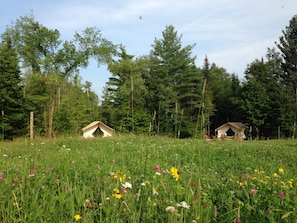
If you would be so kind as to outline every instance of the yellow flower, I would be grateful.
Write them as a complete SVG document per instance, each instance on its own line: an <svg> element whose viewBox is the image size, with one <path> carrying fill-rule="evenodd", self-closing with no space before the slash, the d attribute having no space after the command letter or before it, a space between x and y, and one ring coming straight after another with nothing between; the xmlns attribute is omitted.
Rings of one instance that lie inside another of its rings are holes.
<svg viewBox="0 0 297 223"><path fill-rule="evenodd" d="M238 200L238 204L242 206L244 206L244 203L240 200Z"/></svg>
<svg viewBox="0 0 297 223"><path fill-rule="evenodd" d="M177 181L179 180L180 176L180 174L177 168L173 167L172 166L170 171L173 178Z"/></svg>
<svg viewBox="0 0 297 223"><path fill-rule="evenodd" d="M283 168L279 168L278 170L280 174L283 174L284 173L284 169Z"/></svg>
<svg viewBox="0 0 297 223"><path fill-rule="evenodd" d="M114 174L114 178L121 180L119 181L122 182L123 182L125 178L125 176L122 172L118 171Z"/></svg>
<svg viewBox="0 0 297 223"><path fill-rule="evenodd" d="M287 182L289 183L289 187L292 188L293 188L293 179L291 179Z"/></svg>
<svg viewBox="0 0 297 223"><path fill-rule="evenodd" d="M77 222L78 221L81 219L81 216L79 215L75 215L74 218Z"/></svg>
<svg viewBox="0 0 297 223"><path fill-rule="evenodd" d="M119 191L119 190L115 188L115 190L114 188L115 194L111 195L117 199L121 199L122 197L122 195Z"/></svg>
<svg viewBox="0 0 297 223"><path fill-rule="evenodd" d="M243 186L245 184L241 181L236 181L237 184L239 184L239 186Z"/></svg>
<svg viewBox="0 0 297 223"><path fill-rule="evenodd" d="M278 174L276 173L273 174L274 177L278 177Z"/></svg>

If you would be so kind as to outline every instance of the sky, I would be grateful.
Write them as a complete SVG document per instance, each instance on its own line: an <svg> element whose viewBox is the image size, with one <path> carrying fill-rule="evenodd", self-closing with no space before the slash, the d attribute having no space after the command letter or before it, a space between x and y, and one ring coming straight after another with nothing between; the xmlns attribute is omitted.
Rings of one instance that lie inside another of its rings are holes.
<svg viewBox="0 0 297 223"><path fill-rule="evenodd" d="M280 37L293 16L297 14L297 0L204 0L79 0L53 0L49 1L43 0L0 0L0 34L4 33L6 28L22 16L33 14L37 22L50 29L56 29L60 32L62 40L71 40L76 32L81 33L86 27L96 27L101 31L102 37L111 41L115 44L122 44L126 47L127 53L136 57L149 54L155 39L162 39L162 33L168 25L172 25L181 37L182 46L196 44L191 55L197 57L195 62L197 67L202 67L206 54L210 63L214 63L218 66L225 68L227 72L236 74L242 80L246 67L256 59L260 59L265 56L268 48L276 47L275 42L278 42ZM96 61L91 61L87 69L82 69L80 73L83 82L89 80L92 84L92 88L101 98L103 88L111 75L105 66L98 67Z"/></svg>

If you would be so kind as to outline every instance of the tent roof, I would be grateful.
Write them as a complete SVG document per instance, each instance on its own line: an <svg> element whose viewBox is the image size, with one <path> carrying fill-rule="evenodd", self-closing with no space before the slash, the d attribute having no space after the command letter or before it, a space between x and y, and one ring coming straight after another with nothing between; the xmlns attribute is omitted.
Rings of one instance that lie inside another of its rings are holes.
<svg viewBox="0 0 297 223"><path fill-rule="evenodd" d="M226 126L231 126L238 130L243 130L247 128L248 127L241 122L228 122L224 124L215 129L216 131Z"/></svg>
<svg viewBox="0 0 297 223"><path fill-rule="evenodd" d="M103 126L111 131L113 130L113 129L102 122L98 121L93 121L93 122L89 124L83 128L82 129L83 133L84 132L89 129L98 126L96 127L100 127L100 125Z"/></svg>

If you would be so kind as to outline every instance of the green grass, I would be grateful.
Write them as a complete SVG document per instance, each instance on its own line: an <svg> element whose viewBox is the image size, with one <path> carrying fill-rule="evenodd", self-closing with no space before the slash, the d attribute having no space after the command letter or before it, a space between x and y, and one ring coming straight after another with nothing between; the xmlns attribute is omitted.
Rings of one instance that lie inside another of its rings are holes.
<svg viewBox="0 0 297 223"><path fill-rule="evenodd" d="M209 141L190 139L181 140L158 137L127 137L99 138L89 140L74 138L60 138L52 140L37 139L32 142L22 139L11 142L0 142L0 222L76 222L75 215L79 217L78 222L188 222L297 222L297 141ZM171 174L171 167L176 167L180 173L178 182ZM122 189L125 182L131 183L132 188ZM189 205L189 207L179 207L176 203Z"/></svg>

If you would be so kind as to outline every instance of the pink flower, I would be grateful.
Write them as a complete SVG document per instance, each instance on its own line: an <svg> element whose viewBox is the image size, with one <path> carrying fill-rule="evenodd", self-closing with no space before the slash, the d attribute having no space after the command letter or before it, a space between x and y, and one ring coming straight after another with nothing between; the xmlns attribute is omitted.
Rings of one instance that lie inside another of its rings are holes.
<svg viewBox="0 0 297 223"><path fill-rule="evenodd" d="M155 171L160 171L160 166L159 165L155 165L154 168Z"/></svg>
<svg viewBox="0 0 297 223"><path fill-rule="evenodd" d="M67 194L69 194L73 191L71 189L67 189L66 193L67 191Z"/></svg>
<svg viewBox="0 0 297 223"><path fill-rule="evenodd" d="M60 181L59 177L58 179L57 177L55 180L55 183L59 183Z"/></svg>
<svg viewBox="0 0 297 223"><path fill-rule="evenodd" d="M257 190L255 189L251 189L250 192L251 194L256 195L257 194Z"/></svg>
<svg viewBox="0 0 297 223"><path fill-rule="evenodd" d="M279 192L278 196L280 197L278 198L284 198L285 196L284 192L280 191L282 192Z"/></svg>
<svg viewBox="0 0 297 223"><path fill-rule="evenodd" d="M249 174L245 173L244 176L245 179L249 178Z"/></svg>
<svg viewBox="0 0 297 223"><path fill-rule="evenodd" d="M2 175L1 177L0 175L0 181L4 180L3 179Z"/></svg>

